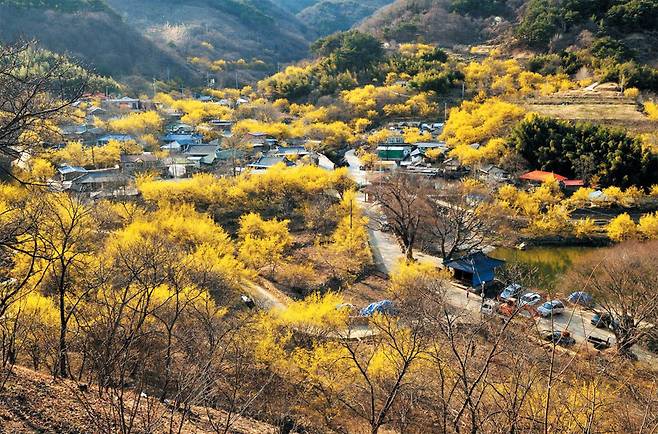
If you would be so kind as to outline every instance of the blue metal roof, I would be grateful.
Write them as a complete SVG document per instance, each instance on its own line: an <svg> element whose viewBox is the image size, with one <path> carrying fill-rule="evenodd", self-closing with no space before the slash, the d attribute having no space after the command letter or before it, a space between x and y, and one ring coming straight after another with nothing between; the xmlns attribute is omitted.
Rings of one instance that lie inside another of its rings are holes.
<svg viewBox="0 0 658 434"><path fill-rule="evenodd" d="M177 142L183 145L195 144L200 143L202 139L202 135L192 134L168 134L163 137L163 141L167 143L172 142Z"/></svg>
<svg viewBox="0 0 658 434"><path fill-rule="evenodd" d="M505 261L489 257L482 252L477 252L472 254L449 262L445 264L446 267L455 269L469 273L481 272L483 270L492 270L505 264Z"/></svg>
<svg viewBox="0 0 658 434"><path fill-rule="evenodd" d="M471 275L471 284L473 287L477 287L482 284L494 280L495 276L495 269L503 265L506 262L504 261L489 257L481 252L477 252L470 255L449 262L445 264L446 267L466 273Z"/></svg>

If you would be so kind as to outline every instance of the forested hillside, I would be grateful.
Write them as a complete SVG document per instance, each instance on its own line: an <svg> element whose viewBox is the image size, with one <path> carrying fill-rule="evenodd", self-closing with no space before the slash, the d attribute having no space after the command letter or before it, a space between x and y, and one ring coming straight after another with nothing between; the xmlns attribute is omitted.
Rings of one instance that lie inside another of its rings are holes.
<svg viewBox="0 0 658 434"><path fill-rule="evenodd" d="M325 36L335 32L347 30L370 16L381 8L392 3L394 0L271 0L283 9L293 14L318 36Z"/></svg>
<svg viewBox="0 0 658 434"><path fill-rule="evenodd" d="M194 77L193 71L180 59L162 50L124 22L102 0L86 1L33 1L1 0L0 5L0 42L35 39L44 47L58 53L69 54L78 58L102 74L123 77L134 75L146 77L159 77L162 71L169 70L172 76L188 80Z"/></svg>
<svg viewBox="0 0 658 434"><path fill-rule="evenodd" d="M397 0L389 7L382 9L365 22L361 27L384 38L404 42L419 40L442 44L466 44L495 39L511 47L540 52L557 51L582 48L590 50L595 56L620 60L635 59L652 63L655 59L655 34L658 23L658 2L654 0L558 0L554 1L532 0Z"/></svg>
<svg viewBox="0 0 658 434"><path fill-rule="evenodd" d="M211 62L236 62L242 58L251 63L258 60L253 70L273 71L277 62L296 61L306 56L309 43L315 39L315 33L311 31L295 17L267 0L236 0L224 1L202 0L173 1L161 0L131 1L113 0L0 0L0 41L11 42L20 39L36 39L45 47L59 53L67 53L77 57L102 73L119 77L138 76L144 79L178 79L197 85L208 70L191 61L195 58L207 59ZM247 74L245 79L253 79L253 75Z"/></svg>
<svg viewBox="0 0 658 434"><path fill-rule="evenodd" d="M481 14L470 15L461 10L458 14L453 7L454 0L397 0L390 5L381 9L363 23L360 28L382 38L399 42L412 42L418 40L435 43L445 46L483 42L494 36L505 27L495 23L493 19L481 16ZM482 5L477 1L478 10Z"/></svg>
<svg viewBox="0 0 658 434"><path fill-rule="evenodd" d="M195 56L205 56L212 60L222 59L231 60L258 58L270 64L278 62L288 62L306 57L308 44L314 39L313 33L293 15L278 7L268 0L231 0L227 1L207 0L187 0L181 1L159 0L148 0L136 2L129 0L109 0L108 2L126 21L160 46L169 48L184 58Z"/></svg>

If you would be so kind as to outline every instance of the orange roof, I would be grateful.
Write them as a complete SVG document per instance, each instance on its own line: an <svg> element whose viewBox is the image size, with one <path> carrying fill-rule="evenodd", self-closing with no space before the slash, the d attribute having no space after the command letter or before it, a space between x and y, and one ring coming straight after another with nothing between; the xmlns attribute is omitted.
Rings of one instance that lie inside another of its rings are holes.
<svg viewBox="0 0 658 434"><path fill-rule="evenodd" d="M545 182L550 179L554 179L558 181L564 181L568 179L563 176L551 172L539 171L531 171L520 176L520 179L528 181Z"/></svg>

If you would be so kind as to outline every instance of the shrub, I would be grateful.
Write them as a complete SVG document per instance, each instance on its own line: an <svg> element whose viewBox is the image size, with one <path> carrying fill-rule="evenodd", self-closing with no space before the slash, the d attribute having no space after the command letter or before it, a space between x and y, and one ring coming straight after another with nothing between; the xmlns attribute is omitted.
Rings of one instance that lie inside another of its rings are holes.
<svg viewBox="0 0 658 434"><path fill-rule="evenodd" d="M627 213L623 213L610 221L606 229L608 235L613 241L620 242L635 238L639 232L635 223Z"/></svg>

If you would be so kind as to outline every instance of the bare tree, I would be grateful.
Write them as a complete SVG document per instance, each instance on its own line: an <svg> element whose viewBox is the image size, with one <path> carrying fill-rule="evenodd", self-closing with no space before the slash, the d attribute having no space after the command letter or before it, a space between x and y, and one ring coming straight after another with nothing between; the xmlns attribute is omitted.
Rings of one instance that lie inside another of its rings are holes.
<svg viewBox="0 0 658 434"><path fill-rule="evenodd" d="M583 259L563 281L568 290L579 289L592 292L601 310L610 315L612 319L611 329L615 333L617 349L620 354L630 358L635 358L631 348L645 338L658 333L658 298L655 291L658 286L658 257L655 253L658 248L658 241L642 243L629 242L604 251L594 253Z"/></svg>
<svg viewBox="0 0 658 434"><path fill-rule="evenodd" d="M486 213L486 205L471 205L468 200L468 192L462 186L443 184L437 193L430 198L429 203L430 210L424 222L424 228L427 232L430 241L436 244L444 260L452 259L457 254L468 254L481 249L486 240L493 232L495 228L495 220Z"/></svg>
<svg viewBox="0 0 658 434"><path fill-rule="evenodd" d="M245 136L235 134L231 136L221 138L221 148L230 152L230 160L231 174L235 177L238 173L237 169L245 162L244 159L248 148L248 144L246 140Z"/></svg>
<svg viewBox="0 0 658 434"><path fill-rule="evenodd" d="M429 188L427 182L420 178L399 173L395 173L383 177L375 181L370 188L369 192L382 209L388 225L396 236L403 252L408 260L413 260L413 250L418 238L422 220L427 213L427 199Z"/></svg>
<svg viewBox="0 0 658 434"><path fill-rule="evenodd" d="M343 340L342 345L347 351L347 357L357 374L357 381L349 385L344 395L338 397L338 401L353 415L367 423L372 434L377 434L381 427L392 422L394 414L393 410L402 398L407 390L414 387L412 372L413 367L422 355L425 347L421 324L411 327L402 326L396 317L382 316L371 322L374 332L370 342ZM373 367L378 362L374 356L383 351L386 355L386 369L390 371L386 376L379 375Z"/></svg>

